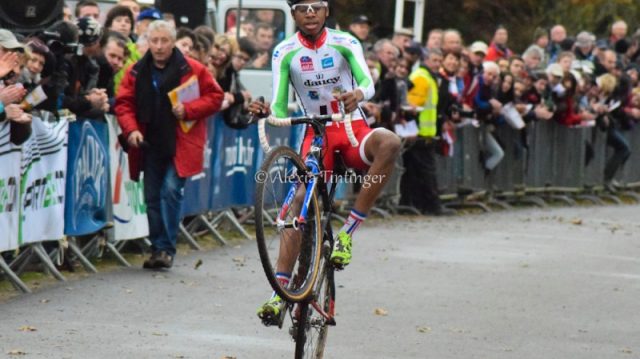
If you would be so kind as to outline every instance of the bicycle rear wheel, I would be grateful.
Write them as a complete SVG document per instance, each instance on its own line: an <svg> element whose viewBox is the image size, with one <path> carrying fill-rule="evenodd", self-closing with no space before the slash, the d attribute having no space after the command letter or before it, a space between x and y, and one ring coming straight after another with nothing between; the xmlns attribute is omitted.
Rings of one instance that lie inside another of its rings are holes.
<svg viewBox="0 0 640 359"><path fill-rule="evenodd" d="M329 325L334 325L333 312L334 298L333 273L331 269L324 267L316 285L316 289L312 301L307 301L299 304L300 308L299 318L296 325L295 342L296 340L295 359L322 359L326 343ZM322 313L315 308L311 303L315 303ZM325 316L330 316L330 320Z"/></svg>
<svg viewBox="0 0 640 359"><path fill-rule="evenodd" d="M269 282L276 293L289 302L299 302L305 300L312 292L319 270L322 240L321 215L317 187L312 193L309 200L307 214L304 223L299 222L301 205L292 200L290 191L293 185L305 192L310 183L306 167L301 157L289 147L281 146L274 149L268 153L256 177L257 181L255 207L256 240L263 268ZM280 257L295 259L291 273L295 274L288 286L283 286L276 278L276 268Z"/></svg>

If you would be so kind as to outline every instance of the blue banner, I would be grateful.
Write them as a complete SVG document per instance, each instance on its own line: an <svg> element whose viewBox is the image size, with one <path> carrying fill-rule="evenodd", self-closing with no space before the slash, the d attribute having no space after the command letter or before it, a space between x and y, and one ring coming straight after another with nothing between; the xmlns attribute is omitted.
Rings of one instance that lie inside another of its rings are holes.
<svg viewBox="0 0 640 359"><path fill-rule="evenodd" d="M85 235L97 232L105 226L107 219L106 205L111 205L108 200L109 169L108 128L106 122L91 120L79 120L69 124L68 157L65 211L65 234L70 236Z"/></svg>
<svg viewBox="0 0 640 359"><path fill-rule="evenodd" d="M228 208L232 206L243 206L252 205L254 201L255 185L255 175L262 162L264 155L258 139L257 126L252 126L243 130L235 130L225 125L220 114L208 119L207 140L205 147L203 172L188 179L185 186L184 199L181 211L183 216L194 215ZM300 147L304 126L290 127L267 127L267 134L272 147L283 145L290 146L296 150Z"/></svg>
<svg viewBox="0 0 640 359"><path fill-rule="evenodd" d="M212 193L212 168L215 155L214 144L214 139L216 135L216 122L223 122L221 115L215 115L207 120L207 137L204 150L204 160L203 171L199 174L188 178L185 184L184 194L184 198L181 211L183 216L195 215L204 213L210 210L210 206Z"/></svg>
<svg viewBox="0 0 640 359"><path fill-rule="evenodd" d="M223 121L219 120L214 122L215 132L213 147L214 151L213 162L212 192L210 210L219 210L234 206L244 206L253 204L255 189L255 174L262 161L263 155L259 145L257 126L252 126L243 130L237 130L227 127Z"/></svg>

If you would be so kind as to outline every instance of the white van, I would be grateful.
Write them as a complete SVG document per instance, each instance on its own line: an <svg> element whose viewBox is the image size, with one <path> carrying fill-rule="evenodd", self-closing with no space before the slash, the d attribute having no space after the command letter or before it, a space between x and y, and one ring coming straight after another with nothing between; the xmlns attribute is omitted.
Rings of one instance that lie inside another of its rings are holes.
<svg viewBox="0 0 640 359"><path fill-rule="evenodd" d="M271 23L275 29L274 46L295 32L295 24L290 14L290 9L285 0L219 0L216 13L217 25L216 31L219 33L231 33L242 36L246 34L240 25L246 20L252 20L253 23L261 21L265 16ZM272 96L272 74L270 66L262 69L257 69L245 68L240 73L240 77L243 84L254 97L263 96L269 102ZM241 3L242 7L239 12L241 16L238 16L238 8Z"/></svg>

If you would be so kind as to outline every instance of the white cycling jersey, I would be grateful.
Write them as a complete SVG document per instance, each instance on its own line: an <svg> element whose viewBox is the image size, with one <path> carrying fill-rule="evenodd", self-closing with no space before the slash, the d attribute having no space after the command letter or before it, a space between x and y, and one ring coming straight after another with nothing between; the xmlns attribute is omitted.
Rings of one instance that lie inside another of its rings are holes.
<svg viewBox="0 0 640 359"><path fill-rule="evenodd" d="M314 42L309 41L299 32L282 42L275 48L272 58L273 84L273 102L271 108L274 115L279 118L288 117L288 102L289 84L291 83L295 91L298 101L304 112L305 116L339 113L338 104L334 96L343 92L349 92L359 88L364 95L365 100L370 99L375 93L373 81L364 57L361 45L357 39L347 33L325 28L319 38ZM353 119L363 119L364 115L360 108L353 114Z"/></svg>

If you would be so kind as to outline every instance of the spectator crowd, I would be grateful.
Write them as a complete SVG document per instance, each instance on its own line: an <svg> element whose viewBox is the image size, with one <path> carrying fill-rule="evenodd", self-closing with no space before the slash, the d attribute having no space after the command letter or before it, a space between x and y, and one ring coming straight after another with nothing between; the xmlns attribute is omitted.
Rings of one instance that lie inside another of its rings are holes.
<svg viewBox="0 0 640 359"><path fill-rule="evenodd" d="M615 190L619 184L613 178L630 156L631 147L623 134L640 121L640 30L630 35L625 21L616 21L611 25L608 37L599 39L592 32L582 31L571 37L560 23L547 29L533 29L530 44L510 44L508 29L498 26L489 41L474 39L467 44L456 29L432 29L423 45L417 42L409 29L399 29L391 37L374 41L369 34L371 23L365 15L353 18L348 30L360 40L367 54L367 61L377 83L376 99L364 105L372 126L384 126L407 138L407 147L403 155L405 171L401 185L402 201L429 213L446 214L447 210L440 206L437 192L435 155L452 155L451 146L455 139L455 128L472 125L480 128L483 140L480 157L487 175L491 174L505 156L502 142L495 133L500 126L509 126L520 132L520 146L526 147L528 125L540 121L551 121L563 126L594 126L606 133L607 145L613 150L605 166L604 177L607 189ZM520 55L511 47L526 48ZM415 188L422 188L417 196Z"/></svg>

